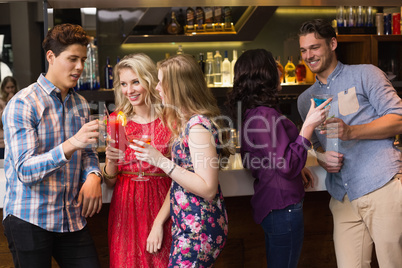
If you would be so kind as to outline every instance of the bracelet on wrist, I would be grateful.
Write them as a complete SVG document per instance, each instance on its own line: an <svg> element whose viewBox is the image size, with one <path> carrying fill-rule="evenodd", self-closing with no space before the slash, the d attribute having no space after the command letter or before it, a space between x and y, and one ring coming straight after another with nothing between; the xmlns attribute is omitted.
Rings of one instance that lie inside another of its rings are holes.
<svg viewBox="0 0 402 268"><path fill-rule="evenodd" d="M105 179L109 179L109 180L111 179L115 179L118 174L118 172L114 173L116 174L110 175L106 172L106 165L104 165L103 172L103 176Z"/></svg>
<svg viewBox="0 0 402 268"><path fill-rule="evenodd" d="M176 167L176 164L173 165L173 166L167 174L168 176L172 176L171 175L173 171Z"/></svg>

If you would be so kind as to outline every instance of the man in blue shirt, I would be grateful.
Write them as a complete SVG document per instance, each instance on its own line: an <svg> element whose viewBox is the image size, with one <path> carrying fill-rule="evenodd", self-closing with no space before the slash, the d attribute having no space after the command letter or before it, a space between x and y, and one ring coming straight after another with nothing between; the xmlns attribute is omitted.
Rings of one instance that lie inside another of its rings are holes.
<svg viewBox="0 0 402 268"><path fill-rule="evenodd" d="M378 261L381 267L402 267L402 154L393 145L394 136L402 132L402 102L392 85L383 72L373 65L346 65L338 61L335 52L337 45L336 34L330 23L319 19L304 23L300 29L299 38L301 52L303 59L316 77L316 82L298 97L298 107L301 117L305 118L308 111L312 94L325 93L333 96L328 119L323 125L327 128L316 133L312 140L314 148L317 152L319 164L327 170L326 186L331 196L330 206L334 222L334 241L338 267L370 267L372 251L374 242Z"/></svg>
<svg viewBox="0 0 402 268"><path fill-rule="evenodd" d="M16 267L51 267L52 255L61 267L100 267L94 244L86 226L85 217L89 217L100 211L102 204L101 179L97 156L91 146L99 135L97 121L88 122L90 110L87 101L73 90L83 70L87 54L88 37L82 27L69 24L55 25L49 32L42 43L49 66L46 75L41 74L36 82L18 92L8 104L2 116L6 144L5 155L6 192L3 212L4 216L3 223L10 250Z"/></svg>

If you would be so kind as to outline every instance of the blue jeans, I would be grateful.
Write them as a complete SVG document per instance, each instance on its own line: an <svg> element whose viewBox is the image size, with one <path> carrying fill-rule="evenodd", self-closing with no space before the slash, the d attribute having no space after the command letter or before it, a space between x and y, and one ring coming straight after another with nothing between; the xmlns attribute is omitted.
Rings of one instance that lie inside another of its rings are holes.
<svg viewBox="0 0 402 268"><path fill-rule="evenodd" d="M261 224L265 234L266 249L267 267L274 268L296 268L301 252L304 235L303 202L303 201L279 210L273 210L266 216Z"/></svg>
<svg viewBox="0 0 402 268"><path fill-rule="evenodd" d="M15 267L44 268L51 268L52 255L60 267L83 268L99 268L100 265L95 246L87 227L79 231L74 232L60 233L50 232L30 223L24 221L12 215L8 215L3 222L5 236L7 237L9 248L12 254Z"/></svg>

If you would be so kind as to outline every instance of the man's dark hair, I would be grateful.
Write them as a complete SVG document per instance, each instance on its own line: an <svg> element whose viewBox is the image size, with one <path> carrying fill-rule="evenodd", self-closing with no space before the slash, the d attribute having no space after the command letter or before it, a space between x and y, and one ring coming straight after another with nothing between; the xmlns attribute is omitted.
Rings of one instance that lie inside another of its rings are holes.
<svg viewBox="0 0 402 268"><path fill-rule="evenodd" d="M56 57L61 53L69 46L75 44L79 44L83 46L87 46L89 42L88 36L81 26L77 25L69 24L62 24L54 26L51 30L49 30L43 42L41 43L46 55L46 51L50 50L54 53Z"/></svg>
<svg viewBox="0 0 402 268"><path fill-rule="evenodd" d="M329 44L332 38L336 38L336 33L330 22L326 20L322 19L315 19L310 21L304 22L299 30L299 37L302 36L312 33L315 33L315 36L317 39L322 38L326 40L327 44Z"/></svg>

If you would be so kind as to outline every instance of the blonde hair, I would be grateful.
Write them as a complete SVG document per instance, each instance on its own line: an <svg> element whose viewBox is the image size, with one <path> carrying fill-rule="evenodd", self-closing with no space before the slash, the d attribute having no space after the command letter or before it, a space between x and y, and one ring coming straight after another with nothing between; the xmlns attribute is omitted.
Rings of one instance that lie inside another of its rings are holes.
<svg viewBox="0 0 402 268"><path fill-rule="evenodd" d="M220 143L224 146L221 149L221 155L226 157L233 153L233 149L227 140L227 136L222 134L220 130L222 126L221 114L214 96L211 91L207 86L203 73L196 60L190 55L183 54L176 55L157 63L158 70L162 73L162 78L161 85L164 91L165 101L164 117L167 125L171 131L173 137L177 138L183 130L183 128L192 115L198 114L206 116L215 125L218 130Z"/></svg>
<svg viewBox="0 0 402 268"><path fill-rule="evenodd" d="M145 99L145 104L153 108L158 118L162 118L163 114L162 103L161 99L158 93L155 89L158 82L156 65L155 64L150 57L143 53L127 54L114 68L114 83L113 81L116 109L116 111L122 111L128 116L135 115L135 109L128 99L123 95L120 84L120 71L124 69L130 69L137 74L141 86L146 90Z"/></svg>

